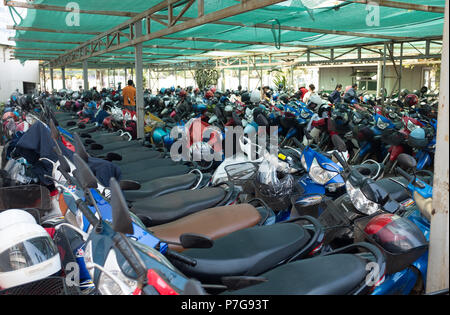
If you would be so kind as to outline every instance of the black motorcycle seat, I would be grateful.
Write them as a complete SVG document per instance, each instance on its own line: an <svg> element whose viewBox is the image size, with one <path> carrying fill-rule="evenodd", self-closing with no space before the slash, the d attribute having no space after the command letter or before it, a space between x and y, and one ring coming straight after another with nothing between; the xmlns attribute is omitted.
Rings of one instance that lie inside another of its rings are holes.
<svg viewBox="0 0 450 315"><path fill-rule="evenodd" d="M140 191L125 191L124 195L127 201L133 202L145 198L155 198L159 196L174 192L174 191L185 190L192 188L197 181L197 176L192 173L182 175L162 178L147 182L142 184Z"/></svg>
<svg viewBox="0 0 450 315"><path fill-rule="evenodd" d="M389 195L391 199L401 203L408 199L412 198L411 197L407 188L405 188L401 185L402 184L406 186L408 185L408 181L402 177L396 177L391 179L389 178L384 178L380 180L376 181L376 184L384 189ZM398 183L394 181L396 181L400 182L401 184Z"/></svg>
<svg viewBox="0 0 450 315"><path fill-rule="evenodd" d="M141 143L138 141L117 141L110 143L101 145L99 144L91 144L88 149L88 151L92 151L94 153L105 153L113 151L124 148L135 147L143 147Z"/></svg>
<svg viewBox="0 0 450 315"><path fill-rule="evenodd" d="M358 256L350 254L334 254L336 255L322 256L298 261L281 266L261 275L261 277L267 279L267 281L235 291L228 291L223 294L228 295L342 295L349 294L363 282L366 276L366 262Z"/></svg>
<svg viewBox="0 0 450 315"><path fill-rule="evenodd" d="M124 175L129 174L133 174L137 172L147 172L154 168L179 165L179 164L170 159L160 159L156 158L154 159L151 158L147 159L141 159L140 161L136 161L122 164L118 165Z"/></svg>
<svg viewBox="0 0 450 315"><path fill-rule="evenodd" d="M184 255L194 259L198 262L195 267L175 261L172 261L176 267L185 274L204 283L221 283L221 278L227 276L253 276L258 275L274 267L280 263L291 257L305 246L310 239L310 235L302 226L292 223L285 223L266 226L254 227L238 231L218 239L214 243L213 247L208 249L190 249L183 252Z"/></svg>
<svg viewBox="0 0 450 315"><path fill-rule="evenodd" d="M109 152L107 153L111 153L119 155L119 156L123 159L119 161L115 161L113 162L119 165L126 164L133 162L139 161L143 159L146 159L161 158L161 152L156 151L148 148L143 147L133 148L135 147L131 148L128 148L120 149Z"/></svg>
<svg viewBox="0 0 450 315"><path fill-rule="evenodd" d="M214 188L208 188L197 190L187 190L171 193L155 198L147 198L139 200L132 205L131 211L135 213L143 222L147 226L153 226L167 223L199 211L219 206L221 202L226 197L226 191L222 188L216 187Z"/></svg>
<svg viewBox="0 0 450 315"><path fill-rule="evenodd" d="M143 168L134 172L127 171L123 176L123 180L131 180L136 181L141 183L146 182L165 177L175 176L185 174L192 170L187 165L170 165L168 166L162 166L154 168Z"/></svg>

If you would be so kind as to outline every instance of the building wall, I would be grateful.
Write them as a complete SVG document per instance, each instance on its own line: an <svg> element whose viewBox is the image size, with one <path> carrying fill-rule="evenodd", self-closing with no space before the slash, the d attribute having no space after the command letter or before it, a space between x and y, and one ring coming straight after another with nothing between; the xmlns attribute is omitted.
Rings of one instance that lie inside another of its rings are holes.
<svg viewBox="0 0 450 315"><path fill-rule="evenodd" d="M40 81L39 74L39 65L38 61L27 61L23 65L17 60L9 60L10 56L9 49L5 46L0 46L0 102L6 102L12 93L17 90L21 93L23 93L23 82L29 82L36 83L36 87L38 87Z"/></svg>
<svg viewBox="0 0 450 315"><path fill-rule="evenodd" d="M344 88L347 86L352 85L353 81L352 75L355 69L351 67L339 67L331 68L326 68L319 68L319 84L318 89L321 90L331 91L334 90L337 84L342 84Z"/></svg>
<svg viewBox="0 0 450 315"><path fill-rule="evenodd" d="M374 70L373 64L371 67L358 66L352 67L322 67L319 71L319 90L334 90L336 84L340 83L345 87L351 85L353 79L351 76L355 70L366 70L370 69L370 71ZM408 91L419 90L424 85L423 74L423 69L430 67L422 64L418 64L411 67L404 67L402 71L402 79L401 88L410 90ZM388 93L390 93L394 87L396 82L396 73L393 66L387 65L385 84ZM376 73L376 65L375 67L375 71ZM371 91L374 93L377 91ZM398 89L397 85L396 89Z"/></svg>

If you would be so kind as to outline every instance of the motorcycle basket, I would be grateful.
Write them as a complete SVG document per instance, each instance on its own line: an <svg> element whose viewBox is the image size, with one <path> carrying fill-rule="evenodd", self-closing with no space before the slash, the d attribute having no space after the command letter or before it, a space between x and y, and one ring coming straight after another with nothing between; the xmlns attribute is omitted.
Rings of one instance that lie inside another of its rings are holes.
<svg viewBox="0 0 450 315"><path fill-rule="evenodd" d="M252 185L255 179L258 168L257 164L250 162L245 162L243 163L233 164L225 167L225 172L227 173L228 179L231 182L236 186L242 187L244 193L252 194L254 192L253 185Z"/></svg>

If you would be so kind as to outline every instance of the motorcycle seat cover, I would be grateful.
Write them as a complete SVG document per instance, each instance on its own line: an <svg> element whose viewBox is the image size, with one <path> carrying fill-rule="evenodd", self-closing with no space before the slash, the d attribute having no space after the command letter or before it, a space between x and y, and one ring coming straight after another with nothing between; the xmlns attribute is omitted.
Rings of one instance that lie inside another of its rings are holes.
<svg viewBox="0 0 450 315"><path fill-rule="evenodd" d="M140 199L152 197L153 198L170 193L181 190L187 190L191 188L197 181L197 175L190 173L182 175L161 178L147 182L141 184L141 189L138 191L124 191L124 195L127 201L131 202L136 201Z"/></svg>
<svg viewBox="0 0 450 315"><path fill-rule="evenodd" d="M183 252L183 255L196 259L197 263L195 267L175 261L172 262L181 272L204 283L221 283L221 278L225 276L256 276L266 271L289 258L303 248L310 238L309 234L302 226L292 223L284 223L267 226L259 226L241 230L225 236L216 240L212 248L206 249L189 249Z"/></svg>
<svg viewBox="0 0 450 315"><path fill-rule="evenodd" d="M156 198L148 198L142 199L134 203L131 209L143 222L147 226L153 226L167 223L202 210L208 209L218 205L224 198L226 194L225 190L221 188L205 188L207 189L179 191L161 196Z"/></svg>
<svg viewBox="0 0 450 315"><path fill-rule="evenodd" d="M261 275L268 280L259 284L234 291L228 291L223 294L227 295L328 295L344 295L349 293L360 285L364 280L366 276L366 264L362 259L355 255L347 254L336 254L334 255L324 256L298 261L281 266Z"/></svg>
<svg viewBox="0 0 450 315"><path fill-rule="evenodd" d="M233 232L237 231L257 225L262 219L261 215L256 208L248 204L237 205L213 208L198 212L172 222L150 228L150 229L158 239L174 242L179 242L181 234L188 233L193 233L207 236L214 240L218 239ZM169 245L170 249L180 252L185 250L183 247L175 245Z"/></svg>

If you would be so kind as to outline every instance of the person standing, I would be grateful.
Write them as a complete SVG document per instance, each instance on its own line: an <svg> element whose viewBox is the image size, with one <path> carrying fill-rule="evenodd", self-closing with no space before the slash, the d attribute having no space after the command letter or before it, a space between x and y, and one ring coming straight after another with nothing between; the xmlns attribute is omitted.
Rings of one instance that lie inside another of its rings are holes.
<svg viewBox="0 0 450 315"><path fill-rule="evenodd" d="M125 87L122 92L123 97L125 106L135 107L136 105L136 87L135 89L133 85L134 85L133 80L129 80L128 82L128 86Z"/></svg>
<svg viewBox="0 0 450 315"><path fill-rule="evenodd" d="M310 84L309 87L309 91L305 94L303 98L303 102L307 104L309 100L312 96L316 94L315 90L315 86L312 84Z"/></svg>
<svg viewBox="0 0 450 315"><path fill-rule="evenodd" d="M329 96L329 101L333 104L338 104L342 102L341 94L342 88L342 84L338 84L335 89Z"/></svg>
<svg viewBox="0 0 450 315"><path fill-rule="evenodd" d="M356 84L357 83L353 84L349 90L345 93L344 98L344 102L350 104L355 100L358 101L357 96L357 89L358 85Z"/></svg>

